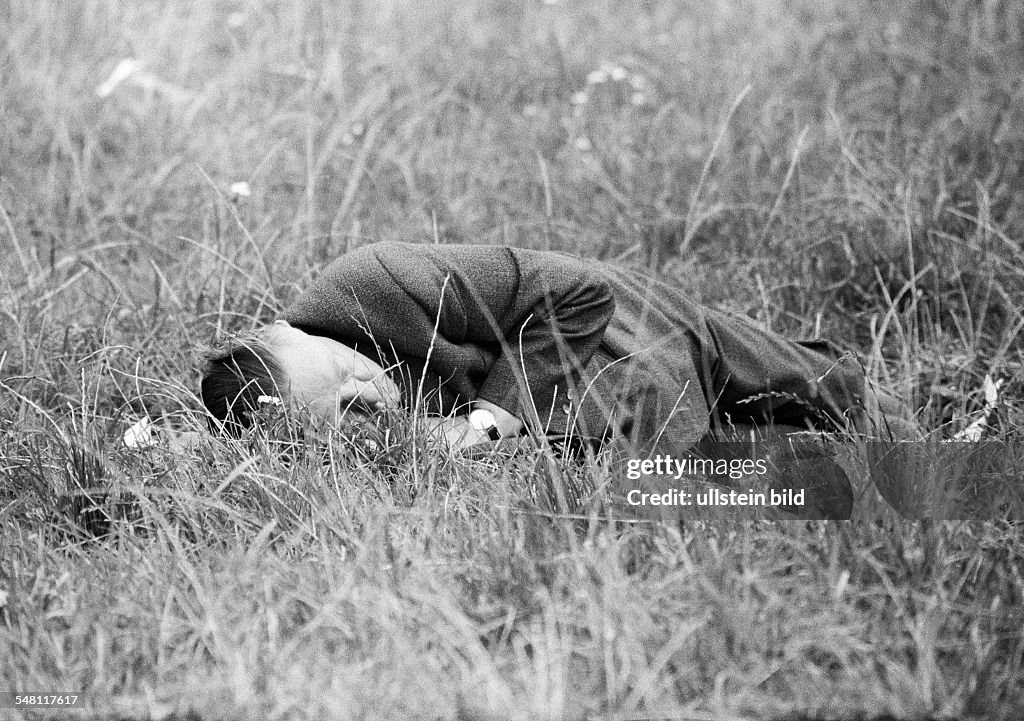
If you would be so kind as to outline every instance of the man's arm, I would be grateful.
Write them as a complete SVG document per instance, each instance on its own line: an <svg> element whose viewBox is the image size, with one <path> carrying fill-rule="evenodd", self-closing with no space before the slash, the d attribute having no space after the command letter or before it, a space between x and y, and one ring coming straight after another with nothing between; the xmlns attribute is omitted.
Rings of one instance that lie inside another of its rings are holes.
<svg viewBox="0 0 1024 721"><path fill-rule="evenodd" d="M361 341L370 341L408 355L430 359L432 368L449 373L465 363L467 345L502 348L479 388L478 402L490 404L519 420L538 417L543 423L579 370L587 364L599 344L616 305L608 283L585 262L563 254L488 246L439 246L381 243L362 248L333 262L287 313L289 322Z"/></svg>

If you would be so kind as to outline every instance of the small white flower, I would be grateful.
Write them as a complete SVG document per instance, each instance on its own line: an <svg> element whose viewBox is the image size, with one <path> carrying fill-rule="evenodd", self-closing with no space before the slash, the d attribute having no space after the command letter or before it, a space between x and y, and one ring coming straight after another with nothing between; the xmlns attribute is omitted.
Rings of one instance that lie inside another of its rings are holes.
<svg viewBox="0 0 1024 721"><path fill-rule="evenodd" d="M625 80L629 77L628 71L624 68L620 66L615 66L611 71L611 79L617 82L621 82Z"/></svg>
<svg viewBox="0 0 1024 721"><path fill-rule="evenodd" d="M142 448L152 446L157 442L151 427L152 422L149 417L145 416L134 423L124 434L123 443L130 448Z"/></svg>
<svg viewBox="0 0 1024 721"><path fill-rule="evenodd" d="M260 395L257 399L257 403L261 405L270 404L279 407L283 407L284 404L281 398L277 396L264 395Z"/></svg>
<svg viewBox="0 0 1024 721"><path fill-rule="evenodd" d="M587 83L591 85L597 85L608 81L609 73L603 68L590 72L587 76Z"/></svg>
<svg viewBox="0 0 1024 721"><path fill-rule="evenodd" d="M348 130L343 133L341 141L342 145L347 147L355 143L356 139L362 138L366 131L366 125L362 122L355 122L350 125Z"/></svg>
<svg viewBox="0 0 1024 721"><path fill-rule="evenodd" d="M589 152L593 147L591 142L588 138L584 136L579 136L575 141L575 146L579 151L584 152Z"/></svg>
<svg viewBox="0 0 1024 721"><path fill-rule="evenodd" d="M589 98L587 92L583 91L580 91L573 94L571 98L571 103L574 105L584 105L588 102Z"/></svg>
<svg viewBox="0 0 1024 721"><path fill-rule="evenodd" d="M244 25L246 20L246 16L244 12L240 11L234 11L229 14L227 18L226 23L229 28L236 29Z"/></svg>
<svg viewBox="0 0 1024 721"><path fill-rule="evenodd" d="M246 198L251 196L251 190L249 184L244 181L240 181L231 184L230 189L231 194L233 195L235 199L242 198Z"/></svg>

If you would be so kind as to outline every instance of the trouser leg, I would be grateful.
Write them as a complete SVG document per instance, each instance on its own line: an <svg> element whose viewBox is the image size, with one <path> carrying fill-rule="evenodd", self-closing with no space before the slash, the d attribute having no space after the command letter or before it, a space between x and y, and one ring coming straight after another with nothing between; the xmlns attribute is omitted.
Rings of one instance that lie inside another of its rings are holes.
<svg viewBox="0 0 1024 721"><path fill-rule="evenodd" d="M845 470L834 460L834 450L827 442L789 435L794 431L812 429L827 432L846 432L864 415L865 376L854 355L844 353L826 341L793 341L757 326L746 318L729 316L711 311L707 320L717 356L711 379L715 395L712 406L712 439L751 447L743 452L772 455L771 488L803 492L804 506L784 509L801 518L844 519L852 514L853 490Z"/></svg>
<svg viewBox="0 0 1024 721"><path fill-rule="evenodd" d="M759 327L748 319L709 310L707 320L717 357L712 369L712 386L715 396L712 400L713 423L783 424L834 431L847 428L854 412L863 406L864 376L860 363L850 354L844 354L826 341L794 341Z"/></svg>

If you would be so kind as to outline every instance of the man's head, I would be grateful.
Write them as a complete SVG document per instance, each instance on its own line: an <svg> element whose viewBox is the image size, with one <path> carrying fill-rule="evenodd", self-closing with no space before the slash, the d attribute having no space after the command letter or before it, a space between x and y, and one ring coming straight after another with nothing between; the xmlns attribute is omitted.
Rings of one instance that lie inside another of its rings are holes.
<svg viewBox="0 0 1024 721"><path fill-rule="evenodd" d="M251 424L251 413L259 408L261 397L277 398L286 403L308 408L312 414L329 423L336 423L349 408L378 409L398 403L400 391L381 366L348 346L329 338L310 334L279 321L250 335L236 339L225 349L208 357L201 388L201 396L208 410L229 432L236 434Z"/></svg>
<svg viewBox="0 0 1024 721"><path fill-rule="evenodd" d="M258 334L250 334L232 340L227 347L207 356L200 392L204 404L213 418L220 422L225 430L233 435L237 435L251 425L251 414L260 407L260 398L284 398L288 382L286 372L272 349Z"/></svg>

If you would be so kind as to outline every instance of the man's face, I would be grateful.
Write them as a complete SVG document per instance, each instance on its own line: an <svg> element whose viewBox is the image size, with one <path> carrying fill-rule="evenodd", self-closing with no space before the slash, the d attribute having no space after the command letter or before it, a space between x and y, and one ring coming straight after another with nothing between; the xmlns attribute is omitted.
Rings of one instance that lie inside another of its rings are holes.
<svg viewBox="0 0 1024 721"><path fill-rule="evenodd" d="M360 407L374 409L397 405L399 398L399 389L380 365L345 345L328 338L310 335L289 325L283 321L278 321L262 330L261 335L271 348L286 374L289 382L288 391L297 405L309 407L310 412L329 423L336 424L347 410Z"/></svg>

